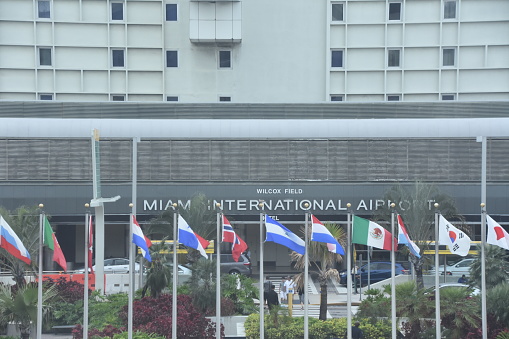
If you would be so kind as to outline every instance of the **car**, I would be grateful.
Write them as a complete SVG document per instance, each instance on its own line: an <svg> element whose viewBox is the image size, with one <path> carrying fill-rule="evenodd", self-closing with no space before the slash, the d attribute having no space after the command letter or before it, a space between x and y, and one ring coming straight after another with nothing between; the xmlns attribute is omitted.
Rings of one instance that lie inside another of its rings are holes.
<svg viewBox="0 0 509 339"><path fill-rule="evenodd" d="M474 260L473 258L465 258L467 259L463 259L456 263L451 265L447 265L444 270L444 265L440 265L438 268L439 272L439 274L444 275L445 271L447 275L458 275L460 276L464 274L465 276L469 276L470 274L469 269L470 271L470 267ZM435 270L433 267L429 272L429 274L435 275Z"/></svg>
<svg viewBox="0 0 509 339"><path fill-rule="evenodd" d="M129 273L129 259L125 258L109 258L104 260L104 274L111 274L115 273L118 274L122 274ZM135 272L139 272L139 263L135 263ZM84 273L84 268L82 269L75 270L76 273ZM91 267L96 271L96 264Z"/></svg>
<svg viewBox="0 0 509 339"><path fill-rule="evenodd" d="M251 276L252 274L251 261L247 254L242 254L239 258L238 262L234 261L232 254L221 254L221 258L220 269L221 273L234 274L243 274L247 276ZM213 254L212 259L216 259L217 255Z"/></svg>
<svg viewBox="0 0 509 339"><path fill-rule="evenodd" d="M368 285L368 271L370 283L375 283L387 279L391 278L391 262L372 262L364 265L358 270L358 275L360 275L360 281L362 285ZM395 274L398 275L405 274L409 274L410 271L405 268L401 263L395 263ZM345 270L340 275L340 285L347 285L347 275Z"/></svg>
<svg viewBox="0 0 509 339"><path fill-rule="evenodd" d="M480 295L480 289L476 287L472 287L466 284L458 283L443 283L439 284L439 286L440 291L442 291L445 289L467 289L470 291L469 295L471 296L475 296ZM433 288L430 288L430 293L434 295L435 289L435 287L431 287Z"/></svg>

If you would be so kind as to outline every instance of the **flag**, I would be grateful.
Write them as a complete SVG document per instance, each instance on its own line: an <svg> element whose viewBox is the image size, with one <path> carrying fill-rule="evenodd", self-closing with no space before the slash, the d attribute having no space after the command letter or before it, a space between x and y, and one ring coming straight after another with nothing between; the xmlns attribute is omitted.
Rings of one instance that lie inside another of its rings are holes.
<svg viewBox="0 0 509 339"><path fill-rule="evenodd" d="M374 222L355 216L354 215L353 222L353 228L352 241L353 243L362 244L373 247L386 250L390 250L397 247L397 242L390 232L381 226Z"/></svg>
<svg viewBox="0 0 509 339"><path fill-rule="evenodd" d="M223 215L223 219L222 236L222 240L223 242L227 242L234 243L235 233L233 229L233 228L227 218Z"/></svg>
<svg viewBox="0 0 509 339"><path fill-rule="evenodd" d="M92 215L90 215L89 218L89 234L88 241L89 241L87 245L88 249L88 265L91 274L94 274L93 267L93 232Z"/></svg>
<svg viewBox="0 0 509 339"><path fill-rule="evenodd" d="M66 260L56 237L48 220L45 215L44 220L44 225L43 242L49 249L53 250L53 261L57 262L66 272L67 269Z"/></svg>
<svg viewBox="0 0 509 339"><path fill-rule="evenodd" d="M410 239L402 219L400 215L397 216L398 220L398 242L399 244L403 244L407 246L412 254L417 257L420 258L420 248L411 240Z"/></svg>
<svg viewBox="0 0 509 339"><path fill-rule="evenodd" d="M466 256L470 249L470 245L471 239L462 231L457 228L451 224L440 214L439 221L439 241L441 245L447 245L448 249L452 254L456 254L462 256Z"/></svg>
<svg viewBox="0 0 509 339"><path fill-rule="evenodd" d="M183 244L187 246L195 249L199 251L201 255L208 259L208 257L202 244L198 237L191 228L185 220L179 214L178 219L178 241Z"/></svg>
<svg viewBox="0 0 509 339"><path fill-rule="evenodd" d="M344 255L344 250L340 244L338 243L337 239L335 239L327 228L313 215L311 215L312 219L312 228L311 241L321 242L326 243L328 249L331 252Z"/></svg>
<svg viewBox="0 0 509 339"><path fill-rule="evenodd" d="M266 241L271 241L280 244L289 248L294 251L303 255L305 254L305 243L302 239L298 237L287 228L271 218L267 215L265 215L266 237Z"/></svg>
<svg viewBox="0 0 509 339"><path fill-rule="evenodd" d="M30 255L24 246L21 241L12 229L4 219L0 215L0 246L15 257L23 261L28 264L32 263L31 262Z"/></svg>
<svg viewBox="0 0 509 339"><path fill-rule="evenodd" d="M505 249L509 250L509 233L504 230L501 226L488 215L487 216L487 226L488 224L487 243L489 244L496 245Z"/></svg>
<svg viewBox="0 0 509 339"><path fill-rule="evenodd" d="M232 254L234 261L238 262L239 257L243 252L247 250L248 246L236 233L227 218L223 215L222 239L223 242L228 242L232 243Z"/></svg>
<svg viewBox="0 0 509 339"><path fill-rule="evenodd" d="M151 257L148 248L153 245L152 244L150 240L145 236L144 235L141 228L136 219L134 215L132 217L131 229L132 231L132 242L138 246L141 250L143 256L147 261L151 262Z"/></svg>
<svg viewBox="0 0 509 339"><path fill-rule="evenodd" d="M195 233L196 236L198 240L204 249L206 249L210 244L210 242L205 239L197 234Z"/></svg>

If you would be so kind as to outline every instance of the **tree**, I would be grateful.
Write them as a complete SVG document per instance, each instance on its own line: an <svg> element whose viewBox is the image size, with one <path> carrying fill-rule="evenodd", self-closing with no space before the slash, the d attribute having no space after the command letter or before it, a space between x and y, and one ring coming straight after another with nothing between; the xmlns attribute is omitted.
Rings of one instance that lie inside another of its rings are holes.
<svg viewBox="0 0 509 339"><path fill-rule="evenodd" d="M509 281L509 256L506 250L498 246L486 244L485 247L485 264L486 288L488 290L502 283ZM481 288L481 248L479 245L478 248L477 253L470 267L470 285Z"/></svg>
<svg viewBox="0 0 509 339"><path fill-rule="evenodd" d="M13 322L18 325L22 338L29 338L30 334L30 329L31 323L37 323L37 313L38 291L37 285L33 284L25 285L16 289L12 289L11 286L0 285L0 319L3 323L8 322ZM54 285L46 289L43 294L43 303L42 308L44 317L49 317L50 313L50 307L49 302L57 295L57 291Z"/></svg>
<svg viewBox="0 0 509 339"><path fill-rule="evenodd" d="M328 298L327 289L328 279L334 279L339 280L339 273L334 267L343 260L342 259L341 255L330 252L325 244L320 242L310 241L308 248L308 255L309 265L315 268L318 272L318 279L320 286L320 307L319 320L326 320L327 316L327 300ZM344 229L335 224L326 222L324 225L330 232L335 239L346 249L346 234ZM295 268L302 271L305 267L305 257L297 252L292 252L291 255L292 260L295 261ZM304 281L304 273L301 273L296 276L295 281L296 285L300 288L303 287ZM311 238L311 229L308 229L309 239Z"/></svg>
<svg viewBox="0 0 509 339"><path fill-rule="evenodd" d="M172 280L172 270L169 265L165 265L170 261L170 255L167 250L169 248L165 244L164 238L160 243L155 244L149 248L152 261L149 266L145 283L142 290L142 297L144 297L147 291L150 291L150 296L154 298L158 298L164 289L169 286L169 284Z"/></svg>
<svg viewBox="0 0 509 339"><path fill-rule="evenodd" d="M13 277L15 283L19 286L25 286L25 272L27 268L34 271L37 271L39 244L39 211L37 206L32 207L22 206L11 212L0 206L0 213L4 219L11 227L17 235L31 256L32 261L31 266L14 257L4 249L0 247L0 253L3 255L0 264L2 271L9 271Z"/></svg>
<svg viewBox="0 0 509 339"><path fill-rule="evenodd" d="M189 209L180 208L179 211L180 215L186 220L195 233L208 240L216 240L216 213L211 206L208 198L202 193L198 193L191 198ZM173 228L174 210L165 210L156 218L151 221L146 230L146 235L153 235L165 237L169 239L173 239ZM201 256L197 250L189 249L188 254L188 261L193 262L193 263L199 260Z"/></svg>
<svg viewBox="0 0 509 339"><path fill-rule="evenodd" d="M207 260L203 258L193 264L192 268L193 272L190 278L187 282L193 302L193 305L204 314L210 314L215 310L216 294L216 260Z"/></svg>
<svg viewBox="0 0 509 339"><path fill-rule="evenodd" d="M434 231L435 221L433 203L439 203L439 210L446 219L457 219L463 222L463 218L458 212L453 198L440 192L438 188L433 184L417 181L411 186L395 185L386 192L383 199L388 205L393 202L396 204L396 212L400 214L410 237L420 248L421 259L415 256L410 254L409 258L413 265L416 275L417 286L420 288L424 287L423 277L424 251L428 246L428 241L435 238ZM391 210L388 208L382 208L374 211L374 219L377 220L391 221Z"/></svg>

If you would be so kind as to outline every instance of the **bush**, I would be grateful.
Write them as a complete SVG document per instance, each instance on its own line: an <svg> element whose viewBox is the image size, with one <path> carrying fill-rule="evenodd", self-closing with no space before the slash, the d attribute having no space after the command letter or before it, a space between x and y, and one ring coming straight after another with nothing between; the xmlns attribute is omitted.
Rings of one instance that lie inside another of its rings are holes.
<svg viewBox="0 0 509 339"><path fill-rule="evenodd" d="M154 334L150 334L141 332L134 332L132 335L132 339L167 339L163 336L158 336ZM128 339L128 332L123 332L119 334L115 334L113 337L113 339Z"/></svg>

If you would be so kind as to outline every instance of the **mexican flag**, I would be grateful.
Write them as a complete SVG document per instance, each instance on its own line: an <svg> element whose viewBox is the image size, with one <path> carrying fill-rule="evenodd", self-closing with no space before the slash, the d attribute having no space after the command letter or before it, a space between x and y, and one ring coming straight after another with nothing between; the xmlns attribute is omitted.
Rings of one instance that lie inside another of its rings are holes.
<svg viewBox="0 0 509 339"><path fill-rule="evenodd" d="M46 217L44 217L44 234L43 236L44 240L44 244L53 251L53 261L57 262L66 272L67 269L66 260L58 242L50 224Z"/></svg>
<svg viewBox="0 0 509 339"><path fill-rule="evenodd" d="M362 244L373 247L386 250L392 250L391 242L397 250L397 240L393 237L391 233L381 226L369 220L354 216L353 221L352 243Z"/></svg>

